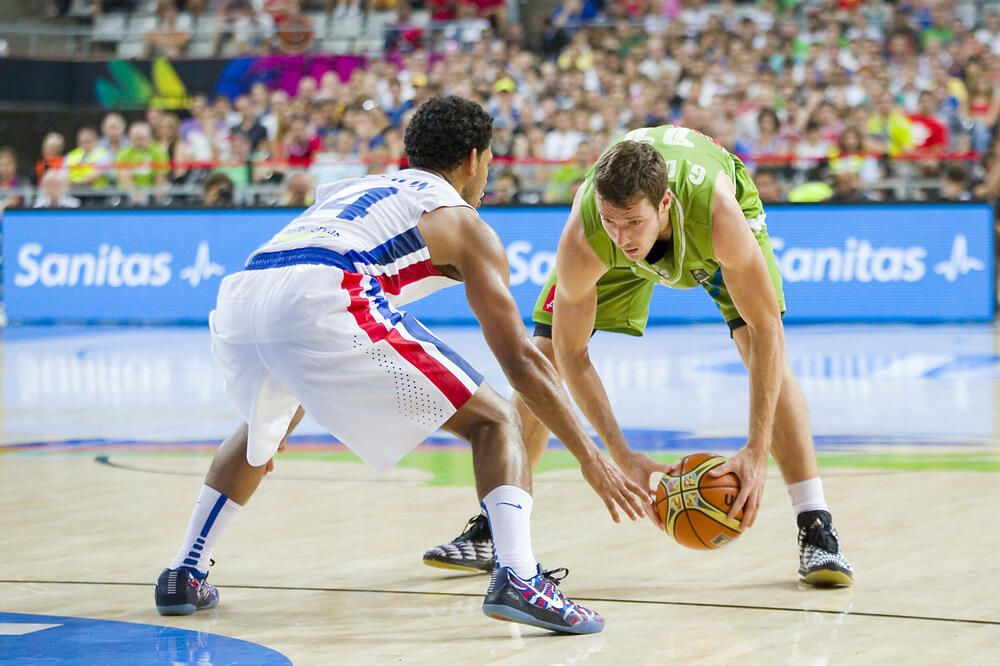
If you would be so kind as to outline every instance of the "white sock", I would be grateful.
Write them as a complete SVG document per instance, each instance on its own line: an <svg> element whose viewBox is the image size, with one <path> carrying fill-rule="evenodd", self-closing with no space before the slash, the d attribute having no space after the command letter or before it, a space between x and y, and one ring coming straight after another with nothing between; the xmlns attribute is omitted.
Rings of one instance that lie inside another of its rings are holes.
<svg viewBox="0 0 1000 666"><path fill-rule="evenodd" d="M530 518L533 501L531 495L524 490L515 486L503 485L495 488L483 498L481 505L486 513L492 534L495 557L500 567L510 567L517 576L523 579L533 578L537 573L537 563L531 547Z"/></svg>
<svg viewBox="0 0 1000 666"><path fill-rule="evenodd" d="M823 491L822 482L818 476L807 480L787 485L787 491L796 517L805 511L820 510L828 510Z"/></svg>
<svg viewBox="0 0 1000 666"><path fill-rule="evenodd" d="M228 527L242 507L217 491L204 484L194 508L184 539L178 552L170 566L171 570L183 566L203 574L207 575L211 555L215 544Z"/></svg>

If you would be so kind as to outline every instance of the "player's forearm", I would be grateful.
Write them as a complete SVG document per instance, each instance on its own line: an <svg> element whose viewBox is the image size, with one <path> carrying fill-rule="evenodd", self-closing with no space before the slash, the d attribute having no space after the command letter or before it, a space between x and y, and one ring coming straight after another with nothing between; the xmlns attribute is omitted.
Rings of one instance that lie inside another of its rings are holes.
<svg viewBox="0 0 1000 666"><path fill-rule="evenodd" d="M784 344L781 326L750 328L750 335L748 369L750 388L750 411L748 445L752 447L761 447L766 451L769 445L773 428L776 408L782 380L782 364Z"/></svg>
<svg viewBox="0 0 1000 666"><path fill-rule="evenodd" d="M510 367L505 367L506 375L512 386L521 396L531 411L564 445L581 463L600 455L596 445L587 433L582 423L573 410L568 396L555 369L542 354L532 347L532 352L525 355L520 362Z"/></svg>
<svg viewBox="0 0 1000 666"><path fill-rule="evenodd" d="M590 424L592 425L615 461L621 463L631 451L615 418L608 397L598 374L589 359L589 355L585 353L570 356L557 354L560 371L568 386L571 394Z"/></svg>

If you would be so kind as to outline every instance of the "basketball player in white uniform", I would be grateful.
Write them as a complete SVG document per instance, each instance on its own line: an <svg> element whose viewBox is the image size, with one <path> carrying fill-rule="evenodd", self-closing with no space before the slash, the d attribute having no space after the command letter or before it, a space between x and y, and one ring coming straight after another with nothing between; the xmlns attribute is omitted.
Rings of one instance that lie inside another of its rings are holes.
<svg viewBox="0 0 1000 666"><path fill-rule="evenodd" d="M255 490L280 445L306 412L374 469L386 469L440 427L471 443L477 492L493 533L496 565L483 607L487 615L567 633L593 633L603 629L604 618L562 596L555 571L544 571L532 554L529 525L532 502L529 471L518 418L509 404L484 383L480 374L410 315L395 308L445 286L464 282L468 301L488 344L515 390L580 461L583 474L617 521L619 508L634 520L649 510L649 492L628 479L610 459L600 453L573 412L554 367L532 344L508 288L509 274L506 255L497 235L476 214L488 173L492 120L478 105L455 96L431 99L415 113L404 138L411 169L335 182L319 187L315 204L249 257L245 270L224 278L210 322L213 352L222 367L228 392L246 423L226 439L217 451L178 554L156 583L155 602L161 615L186 614L218 604L218 590L206 580L210 556L218 539Z"/></svg>

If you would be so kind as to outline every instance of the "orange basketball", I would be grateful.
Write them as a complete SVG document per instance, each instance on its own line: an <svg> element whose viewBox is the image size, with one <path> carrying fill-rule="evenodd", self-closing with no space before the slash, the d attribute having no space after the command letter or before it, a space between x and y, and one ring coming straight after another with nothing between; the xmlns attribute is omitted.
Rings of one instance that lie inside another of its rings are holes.
<svg viewBox="0 0 1000 666"><path fill-rule="evenodd" d="M678 475L664 474L659 483L654 506L668 534L680 544L693 549L706 550L719 548L737 538L742 532L741 522L743 515L742 509L733 521L727 515L740 489L739 479L732 472L719 477L708 476L708 471L725 462L725 458L714 454L696 453L682 458Z"/></svg>

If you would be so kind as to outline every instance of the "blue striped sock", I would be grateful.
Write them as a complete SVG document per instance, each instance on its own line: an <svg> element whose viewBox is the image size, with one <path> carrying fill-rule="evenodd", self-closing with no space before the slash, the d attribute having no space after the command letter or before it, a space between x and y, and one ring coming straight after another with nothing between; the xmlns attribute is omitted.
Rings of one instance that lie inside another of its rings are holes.
<svg viewBox="0 0 1000 666"><path fill-rule="evenodd" d="M174 569L184 566L200 577L207 575L210 558L215 544L228 527L242 507L207 485L203 485L194 509L183 541L170 567Z"/></svg>

